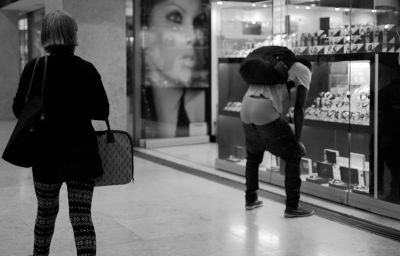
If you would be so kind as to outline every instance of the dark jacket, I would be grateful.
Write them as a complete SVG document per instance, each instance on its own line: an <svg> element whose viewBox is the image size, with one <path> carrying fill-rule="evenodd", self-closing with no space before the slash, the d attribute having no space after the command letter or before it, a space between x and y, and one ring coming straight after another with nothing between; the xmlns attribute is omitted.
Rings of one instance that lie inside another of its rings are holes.
<svg viewBox="0 0 400 256"><path fill-rule="evenodd" d="M33 167L34 180L44 182L56 182L81 179L89 180L102 174L101 162L98 152L98 147L95 132L91 122L92 119L101 120L107 119L109 114L109 103L99 74L96 69L90 62L86 61L70 52L58 51L49 55L43 103L45 107L46 118L44 130L45 134L45 140L43 152ZM31 60L25 67L21 76L17 92L13 104L13 112L17 118L21 115L34 66L35 60ZM41 57L36 70L30 95L39 96L44 66L44 57Z"/></svg>

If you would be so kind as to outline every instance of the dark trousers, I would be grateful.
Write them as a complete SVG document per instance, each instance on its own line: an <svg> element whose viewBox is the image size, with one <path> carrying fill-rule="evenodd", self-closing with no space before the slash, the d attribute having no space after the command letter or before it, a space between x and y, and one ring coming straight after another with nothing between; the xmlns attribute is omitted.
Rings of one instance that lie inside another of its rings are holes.
<svg viewBox="0 0 400 256"><path fill-rule="evenodd" d="M75 242L78 256L96 256L96 239L95 232L91 217L91 206L94 186L92 182L87 182L69 181L67 184L69 207L69 215L74 233ZM48 256L55 225L56 219L59 209L59 194L62 183L53 183L51 184L35 181L34 184L38 205L37 214L34 232L34 256Z"/></svg>
<svg viewBox="0 0 400 256"><path fill-rule="evenodd" d="M286 207L289 208L297 208L300 196L300 185L301 187L300 171L301 149L295 138L294 134L288 123L284 120L280 118L265 125L243 124L245 134L247 155L246 170L246 202L252 202L257 200L257 191L259 188L258 174L259 170L259 166L263 159L264 151L268 151L273 154L285 160L285 177Z"/></svg>

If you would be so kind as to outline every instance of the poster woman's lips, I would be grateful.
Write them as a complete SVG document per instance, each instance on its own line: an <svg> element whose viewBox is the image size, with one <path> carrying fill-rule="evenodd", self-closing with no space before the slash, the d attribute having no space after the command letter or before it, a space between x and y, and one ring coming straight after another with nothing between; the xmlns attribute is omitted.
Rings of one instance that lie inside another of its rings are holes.
<svg viewBox="0 0 400 256"><path fill-rule="evenodd" d="M182 56L183 64L183 66L190 68L193 68L195 64L195 59L193 55L191 55L187 54L187 55Z"/></svg>

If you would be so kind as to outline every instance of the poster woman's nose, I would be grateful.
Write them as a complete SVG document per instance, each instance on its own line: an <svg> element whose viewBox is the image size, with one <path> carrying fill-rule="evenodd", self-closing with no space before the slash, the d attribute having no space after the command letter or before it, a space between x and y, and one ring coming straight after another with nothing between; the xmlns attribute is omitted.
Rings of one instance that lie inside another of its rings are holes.
<svg viewBox="0 0 400 256"><path fill-rule="evenodd" d="M191 27L187 29L186 32L185 40L186 44L191 45L193 45L195 42L196 38L196 34L193 27Z"/></svg>

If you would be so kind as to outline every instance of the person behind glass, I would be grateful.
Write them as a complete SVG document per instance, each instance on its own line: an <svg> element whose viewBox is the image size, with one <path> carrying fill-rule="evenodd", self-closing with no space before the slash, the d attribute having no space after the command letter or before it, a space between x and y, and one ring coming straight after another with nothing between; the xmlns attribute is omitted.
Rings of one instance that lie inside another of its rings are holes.
<svg viewBox="0 0 400 256"><path fill-rule="evenodd" d="M142 2L143 48L143 61L144 65L143 74L143 114L144 118L153 122L150 126L155 130L153 135L147 135L151 137L180 137L189 136L188 128L190 122L204 122L204 90L197 90L192 87L202 87L194 84L194 73L199 67L201 59L196 51L196 44L205 40L206 18L202 6L202 0L147 0ZM158 126L158 130L153 128Z"/></svg>
<svg viewBox="0 0 400 256"><path fill-rule="evenodd" d="M304 208L299 205L301 181L300 176L300 163L302 155L305 155L306 151L304 145L300 142L304 116L304 107L308 92L311 79L311 63L302 59L299 62L295 62L288 70L288 86L295 92L294 117L294 133L286 120L282 117L284 112L284 102L289 99L288 88L286 84L266 85L262 85L250 84L248 89L242 101L242 106L240 115L245 135L247 156L246 169L246 187L245 198L246 202L245 209L250 210L262 206L262 201L258 200L257 191L259 188L258 174L259 166L263 159L263 155L266 150L277 156L285 160L285 178L286 208L284 214L285 217L296 217L309 216L314 214L314 210L309 210Z"/></svg>
<svg viewBox="0 0 400 256"><path fill-rule="evenodd" d="M380 56L378 69L378 83L379 87L378 96L378 172L377 182L378 180L378 196L381 197L386 190L385 187L384 176L389 176L385 171L386 167L390 170L390 186L387 193L383 199L398 204L400 203L400 163L398 159L400 152L399 146L400 142L400 67L398 57L395 55L389 55L387 56ZM370 186L371 191L372 186Z"/></svg>
<svg viewBox="0 0 400 256"><path fill-rule="evenodd" d="M43 150L36 162L32 167L34 186L38 204L34 233L34 241L33 256L49 255L49 249L54 230L57 214L59 210L59 194L62 184L66 182L69 204L69 215L74 233L77 256L96 255L96 237L91 215L91 208L94 186L94 179L103 173L95 132L90 120L104 120L108 118L109 112L109 102L99 74L93 64L75 55L74 51L77 44L77 25L73 17L66 12L57 10L49 13L44 17L41 32L41 39L42 47L49 53L43 100L45 108L46 118L44 124L44 130L45 136ZM24 106L30 79L35 65L35 60L31 60L25 66L20 79L17 92L13 104L13 112L18 119ZM32 95L40 96L45 57L40 57L32 86Z"/></svg>

